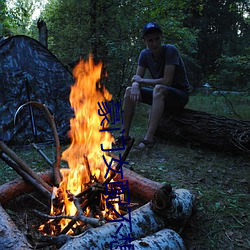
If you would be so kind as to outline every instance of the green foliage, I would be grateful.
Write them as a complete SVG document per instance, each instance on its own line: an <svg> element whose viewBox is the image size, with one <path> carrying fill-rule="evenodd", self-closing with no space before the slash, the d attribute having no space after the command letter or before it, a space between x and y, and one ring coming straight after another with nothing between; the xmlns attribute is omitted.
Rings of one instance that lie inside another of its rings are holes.
<svg viewBox="0 0 250 250"><path fill-rule="evenodd" d="M227 89L234 90L246 88L250 85L250 55L238 55L230 57L224 55L216 61L217 65L215 73L210 75L208 79L208 81L215 83L217 87L220 87L227 86Z"/></svg>
<svg viewBox="0 0 250 250"><path fill-rule="evenodd" d="M249 83L249 63L243 63L249 59L248 55L250 51L249 42L250 37L249 4L248 0L221 0L217 1L211 0L174 0L170 1L156 0L135 1L131 0L109 0L89 1L65 0L50 0L40 17L46 22L49 32L49 49L66 65L76 60L81 56L85 58L92 52L95 61L103 61L103 70L108 72L108 78L101 78L115 98L121 98L124 90L130 83L130 79L135 72L139 52L144 46L141 36L141 30L144 24L150 21L155 21L162 26L164 37L164 42L175 44L181 52L186 65L190 81L195 88L205 80L211 80L214 85L230 89L237 88L245 88ZM42 7L43 1L27 0L17 0L15 6L7 13L5 1L1 1L0 24L1 35L25 34L37 39L38 33L35 20L30 20L35 8L39 3Z"/></svg>

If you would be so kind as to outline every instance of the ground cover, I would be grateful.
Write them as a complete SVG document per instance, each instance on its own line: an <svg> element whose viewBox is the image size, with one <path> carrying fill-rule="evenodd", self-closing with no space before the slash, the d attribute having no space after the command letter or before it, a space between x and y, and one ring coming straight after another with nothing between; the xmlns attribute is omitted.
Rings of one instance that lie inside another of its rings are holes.
<svg viewBox="0 0 250 250"><path fill-rule="evenodd" d="M249 227L250 209L249 195L250 189L249 185L250 175L250 160L249 155L240 155L229 153L223 153L206 149L199 145L178 144L172 141L165 141L158 138L155 147L151 149L142 151L134 148L131 151L127 160L129 163L128 167L134 171L150 179L158 182L171 184L175 188L186 188L194 192L198 199L197 213L189 222L183 231L181 235L185 242L188 249L250 249ZM193 109L200 110L220 115L235 117L235 112L246 120L250 120L249 108L250 98L234 97L230 98L231 108L224 97L213 97L195 96L190 99L188 107ZM48 165L32 147L15 147L15 152L30 164L35 171L43 171L49 169ZM143 136L147 126L148 114L148 107L144 105L140 104L138 108L131 132L131 135L136 138L135 144L139 143ZM1 161L0 164L0 185L18 177L11 168ZM43 145L42 148L52 160L54 156L54 149L53 145ZM13 218L15 217L10 208L8 211ZM62 145L63 151L68 145Z"/></svg>

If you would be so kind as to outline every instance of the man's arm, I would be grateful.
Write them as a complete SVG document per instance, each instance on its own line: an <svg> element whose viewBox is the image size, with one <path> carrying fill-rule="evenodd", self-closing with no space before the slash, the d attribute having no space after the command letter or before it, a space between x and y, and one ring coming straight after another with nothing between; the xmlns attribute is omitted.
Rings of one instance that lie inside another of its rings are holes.
<svg viewBox="0 0 250 250"><path fill-rule="evenodd" d="M157 84L162 84L167 86L171 86L172 84L173 79L176 65L166 65L164 71L164 76L163 78L153 79L143 78L143 77L145 73L145 68L138 66L137 73L134 77L133 75L132 81L134 81L138 83L138 84L142 84L146 86L154 86Z"/></svg>
<svg viewBox="0 0 250 250"><path fill-rule="evenodd" d="M145 74L146 68L139 66L138 66L136 71L136 75L132 77L132 84L130 96L131 99L136 102L140 100L140 83L135 79L139 78L137 79L143 79L143 78Z"/></svg>

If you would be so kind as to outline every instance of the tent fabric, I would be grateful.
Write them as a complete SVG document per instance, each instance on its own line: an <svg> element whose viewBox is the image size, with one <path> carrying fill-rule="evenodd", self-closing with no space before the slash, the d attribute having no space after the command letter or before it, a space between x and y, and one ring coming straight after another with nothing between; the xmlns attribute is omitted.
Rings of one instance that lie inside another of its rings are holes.
<svg viewBox="0 0 250 250"><path fill-rule="evenodd" d="M20 106L30 101L35 101L43 104L49 109L55 120L60 140L67 140L67 133L70 128L70 119L74 114L69 102L70 87L74 82L74 78L71 73L46 47L36 40L26 36L20 35L0 40L0 139L11 144L23 144L29 142L45 142L53 139L53 134L47 118L44 112L35 107L27 105L22 108L18 113L14 122L16 112Z"/></svg>

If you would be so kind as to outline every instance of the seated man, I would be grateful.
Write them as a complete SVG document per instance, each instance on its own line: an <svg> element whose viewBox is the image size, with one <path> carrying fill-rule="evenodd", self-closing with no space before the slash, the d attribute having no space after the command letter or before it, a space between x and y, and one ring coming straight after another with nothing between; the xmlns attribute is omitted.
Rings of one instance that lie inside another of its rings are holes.
<svg viewBox="0 0 250 250"><path fill-rule="evenodd" d="M148 129L144 138L137 147L144 148L153 147L154 143L154 135L161 118L164 112L170 112L177 109L183 108L187 103L189 99L189 93L190 85L187 77L184 63L176 47L170 44L162 44L162 31L160 26L154 22L150 22L144 26L142 33L143 40L147 48L141 51L138 61L138 65L136 73L132 78L132 86L127 88L125 93L123 107L124 113L123 118L124 120L122 129L124 129L124 138L127 143L130 139L129 133L132 119L134 114L136 102L140 101L152 105L150 119ZM144 78L146 69L148 69L153 79ZM117 141L121 140L121 135Z"/></svg>

